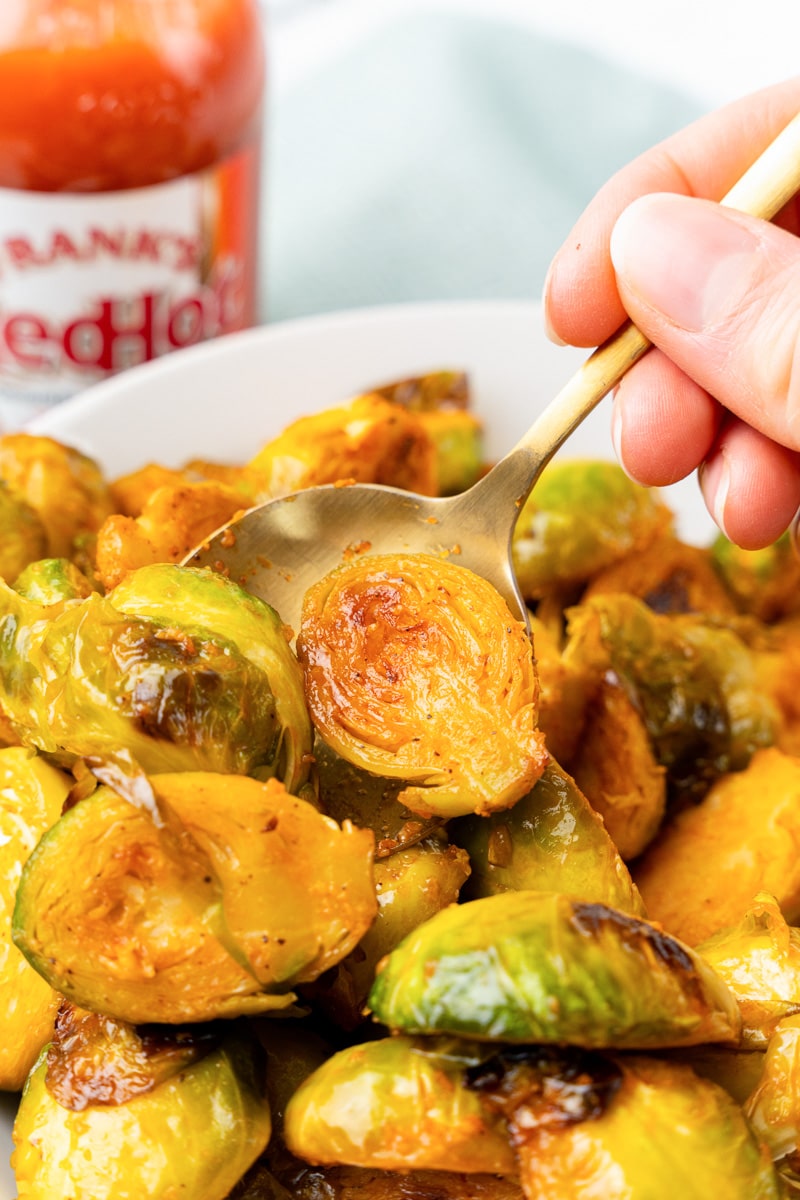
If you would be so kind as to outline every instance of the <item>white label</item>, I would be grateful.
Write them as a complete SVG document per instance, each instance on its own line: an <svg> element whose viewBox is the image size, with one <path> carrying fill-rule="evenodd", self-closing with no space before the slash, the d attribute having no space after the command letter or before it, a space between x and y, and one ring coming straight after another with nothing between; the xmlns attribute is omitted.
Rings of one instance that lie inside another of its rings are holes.
<svg viewBox="0 0 800 1200"><path fill-rule="evenodd" d="M219 238L222 186L231 194L237 160L231 160L234 172L225 165L148 188L92 195L35 193L0 188L0 422L5 429L19 426L44 408L116 372L171 351L250 324L253 318L241 230L225 244Z"/></svg>

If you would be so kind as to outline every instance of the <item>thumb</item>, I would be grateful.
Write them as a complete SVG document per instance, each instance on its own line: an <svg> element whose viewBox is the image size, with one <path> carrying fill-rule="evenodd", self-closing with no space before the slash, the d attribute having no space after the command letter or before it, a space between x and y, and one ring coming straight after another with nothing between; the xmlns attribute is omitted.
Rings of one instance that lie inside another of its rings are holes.
<svg viewBox="0 0 800 1200"><path fill-rule="evenodd" d="M686 373L727 408L768 437L795 450L800 446L800 239L775 226L708 201L670 194L650 194L636 200L623 212L612 231L611 254L623 305L644 334Z"/></svg>

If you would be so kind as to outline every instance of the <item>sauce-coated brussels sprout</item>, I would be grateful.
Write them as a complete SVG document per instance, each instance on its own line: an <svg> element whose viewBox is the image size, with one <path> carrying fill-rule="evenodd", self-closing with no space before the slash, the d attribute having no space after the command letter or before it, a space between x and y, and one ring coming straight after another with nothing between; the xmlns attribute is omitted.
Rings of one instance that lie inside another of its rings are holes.
<svg viewBox="0 0 800 1200"><path fill-rule="evenodd" d="M531 645L522 623L512 617L501 595L483 579L445 559L428 556L378 555L357 560L326 576L306 593L297 652L305 669L306 693L314 722L324 739L343 757L376 774L408 781L398 799L417 813L453 816L508 808L531 788L547 762L542 737L535 727L538 692Z"/></svg>
<svg viewBox="0 0 800 1200"><path fill-rule="evenodd" d="M471 899L503 892L528 890L557 891L588 901L597 901L641 916L644 907L627 869L599 817L590 806L572 779L552 761L530 792L507 811L489 816L460 818L450 829L453 840L468 850L473 870L464 892Z"/></svg>
<svg viewBox="0 0 800 1200"><path fill-rule="evenodd" d="M56 1197L90 1197L94 1200L140 1200L144 1197L181 1197L187 1200L223 1200L270 1140L270 1116L249 1041L234 1033L227 1036L219 1047L147 1091L119 1104L93 1103L77 1111L63 1106L52 1094L46 1083L47 1057L44 1053L28 1080L14 1127L15 1150L12 1160L18 1183L20 1200L52 1200Z"/></svg>
<svg viewBox="0 0 800 1200"><path fill-rule="evenodd" d="M741 1022L736 1001L725 984L697 954L650 923L601 904L580 901L554 892L508 892L452 907L436 915L407 938L382 963L368 1000L373 1014L388 1027L412 1033L447 1033L471 1038L519 1043L553 1043L626 1049L688 1045L706 1042L737 1042Z"/></svg>
<svg viewBox="0 0 800 1200"><path fill-rule="evenodd" d="M296 1155L311 1163L341 1163L391 1170L430 1169L515 1175L516 1166L503 1119L482 1103L480 1096L466 1086L465 1070L481 1061L481 1048L449 1039L418 1040L398 1037L353 1046L336 1054L309 1076L294 1094L286 1109L284 1129L287 1146Z"/></svg>
<svg viewBox="0 0 800 1200"><path fill-rule="evenodd" d="M35 510L20 496L16 495L4 481L0 478L0 577L12 583L27 565L47 554L48 543L45 529Z"/></svg>
<svg viewBox="0 0 800 1200"><path fill-rule="evenodd" d="M94 589L91 582L81 570L66 558L44 558L31 563L19 575L13 583L14 590L26 599L36 604L47 607L63 603L67 601L85 599L91 595Z"/></svg>
<svg viewBox="0 0 800 1200"><path fill-rule="evenodd" d="M781 1171L794 1180L795 1188L800 1181L800 1016L794 1015L780 1021L772 1034L764 1055L761 1075L752 1093L744 1105L744 1111L755 1133L769 1148L774 1160L778 1161Z"/></svg>
<svg viewBox="0 0 800 1200"><path fill-rule="evenodd" d="M265 784L243 777L186 773L152 779L161 824L109 788L101 788L71 808L45 836L25 866L18 891L14 922L15 943L47 981L78 1005L134 1023L200 1021L288 1007L293 985L314 979L347 955L368 929L377 909L371 872L372 834L349 827L342 829L271 779Z"/></svg>

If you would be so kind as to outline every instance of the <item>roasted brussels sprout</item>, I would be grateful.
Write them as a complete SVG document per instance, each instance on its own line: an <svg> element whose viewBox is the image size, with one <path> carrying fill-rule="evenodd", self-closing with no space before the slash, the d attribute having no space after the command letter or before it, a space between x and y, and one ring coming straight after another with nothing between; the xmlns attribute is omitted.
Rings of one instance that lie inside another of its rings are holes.
<svg viewBox="0 0 800 1200"><path fill-rule="evenodd" d="M438 370L389 382L370 390L375 394L393 403L398 404L414 412L425 412L445 410L463 410L469 408L471 402L469 376L462 371Z"/></svg>
<svg viewBox="0 0 800 1200"><path fill-rule="evenodd" d="M639 552L672 525L672 515L657 493L633 484L615 463L597 461L570 460L550 463L523 508L513 536L512 550L517 577L523 596L534 600L570 584L583 584L596 573L624 556Z"/></svg>
<svg viewBox="0 0 800 1200"><path fill-rule="evenodd" d="M206 481L159 487L148 499L140 515L132 518L121 514L109 516L98 531L95 554L97 575L105 588L111 591L130 571L153 563L181 561L209 535L232 519L244 506L242 495L237 490L215 482Z"/></svg>
<svg viewBox="0 0 800 1200"><path fill-rule="evenodd" d="M15 494L5 481L0 478L0 577L12 583L28 564L44 556L47 552L48 543L45 528L36 512L22 497Z"/></svg>
<svg viewBox="0 0 800 1200"><path fill-rule="evenodd" d="M466 411L452 409L421 412L418 419L431 439L435 448L436 463L435 474L435 494L444 496L456 494L472 486L480 476L484 463L482 424L474 415Z"/></svg>
<svg viewBox="0 0 800 1200"><path fill-rule="evenodd" d="M466 1087L465 1070L481 1061L481 1048L449 1039L413 1039L398 1037L353 1046L333 1056L302 1083L287 1105L284 1127L286 1144L295 1155L313 1164L339 1163L390 1170L427 1169L515 1175L516 1166L503 1119L482 1104L480 1096Z"/></svg>
<svg viewBox="0 0 800 1200"><path fill-rule="evenodd" d="M22 871L14 917L14 942L45 979L79 1006L133 1023L182 1023L286 1008L295 999L289 988L313 979L348 955L369 927L377 909L371 871L372 833L338 826L307 803L289 795L278 782L189 772L152 778L159 820L105 786L68 810L42 840Z"/></svg>
<svg viewBox="0 0 800 1200"><path fill-rule="evenodd" d="M753 653L733 630L712 619L693 615L662 616L650 611L642 601L622 595L599 596L571 610L569 617L570 638L564 656L600 680L611 670L643 718L658 762L665 767L673 799L683 802L700 798L714 779L727 771L743 769L756 749L773 743L780 720L775 706L759 689Z"/></svg>
<svg viewBox="0 0 800 1200"><path fill-rule="evenodd" d="M528 791L547 763L542 736L535 728L537 688L531 645L522 623L512 617L502 597L483 579L447 560L425 555L408 556L380 555L357 560L326 576L305 595L297 653L305 669L306 695L316 728L339 755L378 775L403 779L408 783L397 799L417 813L447 817L507 808Z"/></svg>
<svg viewBox="0 0 800 1200"><path fill-rule="evenodd" d="M94 532L114 509L107 485L97 464L85 455L50 438L21 433L0 437L0 477L34 509L45 528L47 536L47 554L53 557L70 557L75 537L86 531Z"/></svg>
<svg viewBox="0 0 800 1200"><path fill-rule="evenodd" d="M790 536L786 533L769 547L754 551L741 549L720 533L712 545L711 554L716 567L729 592L734 598L740 611L750 614L766 622L772 622L797 613L800 609L800 562L794 554Z"/></svg>
<svg viewBox="0 0 800 1200"><path fill-rule="evenodd" d="M386 1172L348 1166L304 1167L292 1172L289 1182L291 1190L285 1189L265 1167L257 1165L231 1194L230 1200L525 1200L517 1180L499 1176L456 1173L441 1170L431 1171Z"/></svg>
<svg viewBox="0 0 800 1200"><path fill-rule="evenodd" d="M23 1200L52 1200L56 1197L90 1197L95 1200L139 1200L143 1197L181 1196L188 1200L223 1200L269 1141L270 1118L249 1040L232 1031L195 1062L185 1063L177 1073L165 1072L154 1086L118 1103L103 1085L101 1098L86 1102L90 1081L81 1093L80 1107L66 1107L49 1088L47 1053L43 1054L26 1084L14 1129L15 1150L12 1161ZM117 1054L115 1069L124 1094L125 1071L141 1074L148 1057L145 1040L139 1054L127 1062ZM96 1057L93 1063L84 1044L80 1068L86 1073L97 1067L111 1079L113 1072ZM136 1035L131 1032L127 1041L136 1042Z"/></svg>
<svg viewBox="0 0 800 1200"><path fill-rule="evenodd" d="M570 1044L579 1046L635 1049L737 1041L741 1022L736 1001L724 983L698 955L650 923L607 906L549 892L507 892L449 908L428 920L383 961L368 1000L375 1017L391 1028L411 1033L445 1033L484 1040Z"/></svg>
<svg viewBox="0 0 800 1200"><path fill-rule="evenodd" d="M12 916L17 888L24 864L41 836L58 820L72 782L69 777L49 765L29 750L18 748L0 749L0 1026L3 1032L0 1042L0 1089L19 1090L44 1044L50 1036L58 998L52 989L29 964L11 941Z"/></svg>
<svg viewBox="0 0 800 1200"><path fill-rule="evenodd" d="M260 500L282 495L308 487L345 480L386 484L429 495L435 494L437 464L435 443L415 414L374 394L365 394L354 398L346 405L301 418L290 425L276 438L265 445L248 465L245 474Z"/></svg>
<svg viewBox="0 0 800 1200"><path fill-rule="evenodd" d="M745 1113L755 1133L769 1149L780 1168L796 1185L800 1183L800 1016L794 1015L781 1020L773 1031L764 1056L761 1075L756 1086L744 1106Z"/></svg>
<svg viewBox="0 0 800 1200"><path fill-rule="evenodd" d="M45 558L29 564L19 575L13 585L15 591L31 602L44 607L49 607L71 600L79 600L88 598L94 590L91 582L72 562L63 558Z"/></svg>
<svg viewBox="0 0 800 1200"><path fill-rule="evenodd" d="M157 564L130 574L109 599L94 594L80 603L68 604L50 620L48 611L0 583L0 704L22 741L49 753L114 758L127 751L145 771L200 769L239 773L278 774L292 791L299 791L310 777L311 728L303 696L301 674L277 615L266 605L215 572Z"/></svg>
<svg viewBox="0 0 800 1200"><path fill-rule="evenodd" d="M563 1050L547 1056L537 1049L506 1053L471 1072L471 1085L507 1119L526 1200L595 1200L705 1200L712 1195L725 1196L727 1200L779 1200L782 1190L765 1148L758 1143L740 1109L724 1090L694 1074L688 1066L637 1056L621 1058Z"/></svg>
<svg viewBox="0 0 800 1200"><path fill-rule="evenodd" d="M759 893L738 925L722 930L698 946L697 951L726 982L738 1001L743 1020L742 1039L744 1045L765 1048L779 1020L800 1010L800 930L788 926L774 898L766 893Z"/></svg>
<svg viewBox="0 0 800 1200"><path fill-rule="evenodd" d="M503 892L531 890L556 891L588 901L597 901L637 915L643 914L643 905L627 869L601 822L573 781L557 764L551 761L530 793L517 802L511 810L486 817L459 818L450 828L452 839L468 851L473 871L464 892L471 899Z"/></svg>
<svg viewBox="0 0 800 1200"><path fill-rule="evenodd" d="M602 594L625 593L641 599L650 609L661 614L694 612L733 615L737 610L734 601L715 569L709 549L688 545L667 534L658 537L643 550L638 550L597 573L591 580L582 596L582 602Z"/></svg>
<svg viewBox="0 0 800 1200"><path fill-rule="evenodd" d="M587 675L581 665L565 661L562 651L561 637L563 617L560 612L558 617L559 629L557 634L548 623L531 614L529 619L535 654L540 693L539 702L538 725L544 736L547 749L557 762L564 763L572 759L581 740L586 708L596 681L591 674Z"/></svg>
<svg viewBox="0 0 800 1200"><path fill-rule="evenodd" d="M724 776L715 783L701 803L678 813L632 870L650 916L676 936L694 946L740 921L760 890L773 895L789 922L800 920L800 861L797 854L800 825L797 797L800 790L800 761L772 747L758 752L745 770Z"/></svg>

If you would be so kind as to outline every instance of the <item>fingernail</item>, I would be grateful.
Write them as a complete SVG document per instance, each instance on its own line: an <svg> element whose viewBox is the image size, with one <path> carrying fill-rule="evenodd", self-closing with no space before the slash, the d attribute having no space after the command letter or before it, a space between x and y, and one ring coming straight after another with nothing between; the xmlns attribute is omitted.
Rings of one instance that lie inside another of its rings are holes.
<svg viewBox="0 0 800 1200"><path fill-rule="evenodd" d="M556 345L563 346L567 344L555 331L550 321L549 312L548 296L552 270L548 269L543 288L541 301L545 334L550 341Z"/></svg>
<svg viewBox="0 0 800 1200"><path fill-rule="evenodd" d="M789 530L790 542L793 553L796 560L800 560L800 510L798 510L793 519Z"/></svg>
<svg viewBox="0 0 800 1200"><path fill-rule="evenodd" d="M730 484L730 468L723 449L717 452L710 461L701 465L698 472L699 481L706 505L715 522L725 536L729 537L725 524L725 510Z"/></svg>
<svg viewBox="0 0 800 1200"><path fill-rule="evenodd" d="M740 222L735 212L711 202L667 194L652 194L635 200L622 214L613 228L610 246L612 261L620 281L648 306L661 312L670 322L688 331L697 331L716 324L732 312L751 287L761 267L758 237Z"/></svg>
<svg viewBox="0 0 800 1200"><path fill-rule="evenodd" d="M618 405L615 401L612 408L611 425L610 434L613 447L618 461L623 470L626 471L622 449L622 415Z"/></svg>

